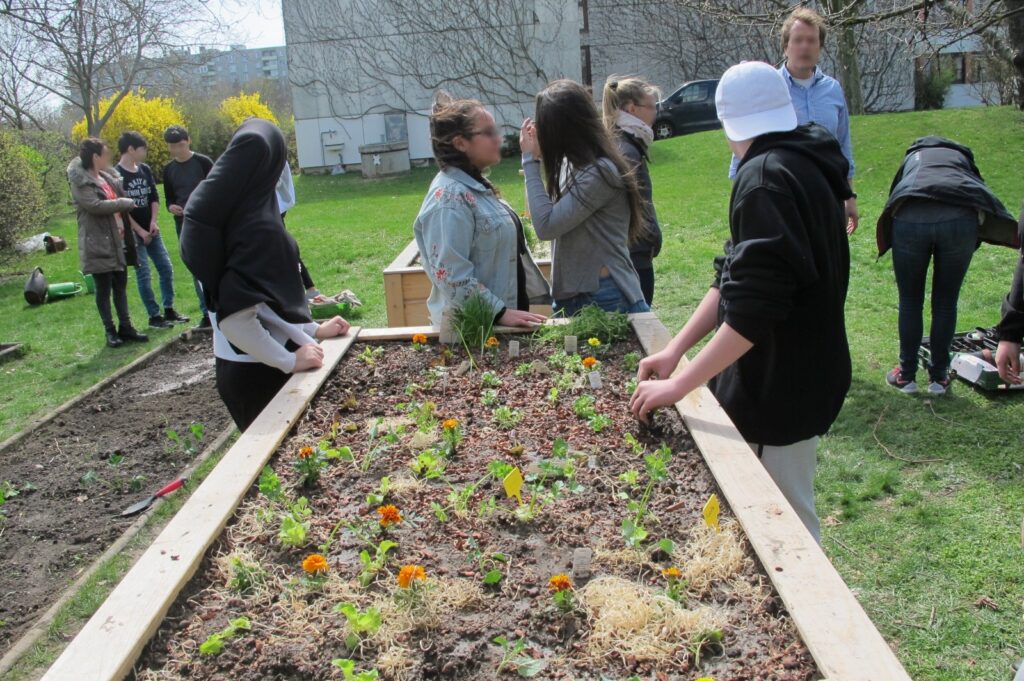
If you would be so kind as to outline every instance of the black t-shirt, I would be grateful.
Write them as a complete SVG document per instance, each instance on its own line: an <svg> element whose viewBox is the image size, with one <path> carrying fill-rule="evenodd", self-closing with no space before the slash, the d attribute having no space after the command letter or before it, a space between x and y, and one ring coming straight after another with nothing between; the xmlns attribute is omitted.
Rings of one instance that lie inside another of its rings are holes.
<svg viewBox="0 0 1024 681"><path fill-rule="evenodd" d="M194 152L188 161L182 162L171 160L164 169L164 184L165 198L167 206L178 205L184 208L191 194L196 188L208 175L213 165L212 159Z"/></svg>
<svg viewBox="0 0 1024 681"><path fill-rule="evenodd" d="M151 207L151 203L159 203L159 198L154 177L149 166L142 163L138 164L134 172L128 170L119 163L116 168L123 179L123 189L125 196L134 200L136 208L129 212L133 220L143 229L148 230L153 217Z"/></svg>

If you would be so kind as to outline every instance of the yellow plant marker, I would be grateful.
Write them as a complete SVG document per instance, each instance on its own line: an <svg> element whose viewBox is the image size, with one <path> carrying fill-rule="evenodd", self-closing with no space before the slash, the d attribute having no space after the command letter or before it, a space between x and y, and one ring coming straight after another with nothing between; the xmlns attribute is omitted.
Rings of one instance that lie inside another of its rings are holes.
<svg viewBox="0 0 1024 681"><path fill-rule="evenodd" d="M703 508L703 517L706 524L717 531L721 531L718 520L720 510L720 506L718 498L716 494L712 494Z"/></svg>
<svg viewBox="0 0 1024 681"><path fill-rule="evenodd" d="M523 502L521 495L521 490L524 483L524 479L519 468L516 467L504 478L503 483L504 488L508 497L515 497L521 506Z"/></svg>

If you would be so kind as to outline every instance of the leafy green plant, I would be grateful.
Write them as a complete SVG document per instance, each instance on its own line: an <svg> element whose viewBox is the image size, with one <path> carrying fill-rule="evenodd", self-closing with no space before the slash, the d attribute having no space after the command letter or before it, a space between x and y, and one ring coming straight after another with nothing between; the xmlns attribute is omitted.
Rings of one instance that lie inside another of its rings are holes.
<svg viewBox="0 0 1024 681"><path fill-rule="evenodd" d="M372 556L368 550L362 550L359 555L363 568L358 578L360 585L367 588L372 582L378 572L383 568L387 561L387 553L398 546L397 542L389 540L383 540L379 544L371 545L374 551Z"/></svg>
<svg viewBox="0 0 1024 681"><path fill-rule="evenodd" d="M528 362L525 362L518 364L513 374L518 377L523 377L528 376L532 373L533 369L532 364Z"/></svg>
<svg viewBox="0 0 1024 681"><path fill-rule="evenodd" d="M504 578L504 571L501 569L509 562L509 557L503 553L497 552L486 552L481 550L475 540L471 539L468 543L470 550L469 555L470 559L476 563L482 575L482 581L485 586L492 586L497 584Z"/></svg>
<svg viewBox="0 0 1024 681"><path fill-rule="evenodd" d="M356 671L356 663L353 659L340 658L332 660L332 665L338 668L342 671L344 681L377 681L380 675L376 669L370 670Z"/></svg>
<svg viewBox="0 0 1024 681"><path fill-rule="evenodd" d="M369 367L375 366L379 357L384 354L384 347L375 347L367 346L356 358L361 361Z"/></svg>
<svg viewBox="0 0 1024 681"><path fill-rule="evenodd" d="M641 359L639 353L632 351L623 355L623 361L624 367L627 372L633 372L637 370Z"/></svg>
<svg viewBox="0 0 1024 681"><path fill-rule="evenodd" d="M431 449L427 449L418 455L416 458L409 462L409 467L416 475L426 479L437 479L443 476L447 464L444 458L437 450Z"/></svg>
<svg viewBox="0 0 1024 681"><path fill-rule="evenodd" d="M382 623L382 618L380 610L372 607L365 610L359 610L353 603L340 603L334 608L335 612L343 614L346 618L350 632L346 639L346 645L351 651L357 648L362 639L376 634Z"/></svg>
<svg viewBox="0 0 1024 681"><path fill-rule="evenodd" d="M453 457L457 453L457 449L463 438L461 427L457 419L449 418L442 422L442 436L444 455L448 457Z"/></svg>
<svg viewBox="0 0 1024 681"><path fill-rule="evenodd" d="M502 648L502 658L495 672L499 674L506 670L511 670L520 676L529 678L538 675L546 666L546 662L542 659L536 659L524 653L526 641L521 638L511 641L505 636L499 635L492 640Z"/></svg>
<svg viewBox="0 0 1024 681"><path fill-rule="evenodd" d="M502 429L507 430L514 428L522 419L522 411L514 409L507 406L500 406L495 409L493 413L493 419L497 426Z"/></svg>
<svg viewBox="0 0 1024 681"><path fill-rule="evenodd" d="M291 547L300 547L305 545L310 524L309 519L312 514L312 509L308 505L308 500L301 496L298 500L288 506L288 513L281 515L281 524L278 537L283 545Z"/></svg>
<svg viewBox="0 0 1024 681"><path fill-rule="evenodd" d="M694 668L700 668L701 659L704 654L710 654L717 655L723 653L722 642L724 637L722 630L707 630L699 633L690 639L688 646L689 651L694 657Z"/></svg>
<svg viewBox="0 0 1024 681"><path fill-rule="evenodd" d="M220 631L210 635L199 647L200 656L212 656L220 654L223 650L227 641L235 636L241 631L248 631L252 628L250 620L245 617L239 617L230 621L227 627Z"/></svg>
<svg viewBox="0 0 1024 681"><path fill-rule="evenodd" d="M547 401L552 405L557 403L559 395L559 389L556 387L550 387L547 397Z"/></svg>
<svg viewBox="0 0 1024 681"><path fill-rule="evenodd" d="M201 448L201 444L205 434L205 426L201 423L192 423L184 434L179 434L175 429L166 429L165 434L171 444L171 450L177 449L186 456L191 457L198 453Z"/></svg>
<svg viewBox="0 0 1024 681"><path fill-rule="evenodd" d="M485 406L492 407L499 403L499 395L497 390L491 389L486 389L481 395L481 403Z"/></svg>
<svg viewBox="0 0 1024 681"><path fill-rule="evenodd" d="M307 446L300 448L296 459L292 463L293 468L299 473L299 484L304 487L313 485L319 480L322 470L328 466L328 459L325 451L321 446L313 447Z"/></svg>
<svg viewBox="0 0 1024 681"><path fill-rule="evenodd" d="M643 524L647 515L651 495L655 485L668 477L667 465L673 454L668 447L663 445L652 454L648 454L644 457L647 476L647 483L640 497L636 498L626 492L620 492L619 497L627 499L627 508L632 516L622 519L621 530L625 543L630 547L636 549L648 536L648 532Z"/></svg>
<svg viewBox="0 0 1024 681"><path fill-rule="evenodd" d="M436 419L437 405L432 401L427 400L421 403L414 402L407 405L406 407L416 424L418 431L426 433L431 433L436 426Z"/></svg>
<svg viewBox="0 0 1024 681"><path fill-rule="evenodd" d="M491 305L481 294L477 292L468 297L462 304L455 307L452 316L452 328L469 355L472 363L472 351L476 349L481 355L485 351L487 338L491 337L494 321L494 311Z"/></svg>
<svg viewBox="0 0 1024 681"><path fill-rule="evenodd" d="M626 394L630 396L634 394L638 386L638 382L636 378L632 376L625 384L624 389Z"/></svg>
<svg viewBox="0 0 1024 681"><path fill-rule="evenodd" d="M240 594L248 594L265 585L267 575L264 569L257 563L248 563L238 556L231 556L229 560L230 577L228 583L228 589Z"/></svg>
<svg viewBox="0 0 1024 681"><path fill-rule="evenodd" d="M493 460L487 464L487 470L489 474L499 481L501 481L510 474L515 467L509 463L499 460Z"/></svg>
<svg viewBox="0 0 1024 681"><path fill-rule="evenodd" d="M607 415L596 413L588 419L588 424L594 433L599 433L612 424L612 420Z"/></svg>
<svg viewBox="0 0 1024 681"><path fill-rule="evenodd" d="M603 343L608 344L628 338L630 334L630 328L628 316L622 313L609 313L594 305L588 305L576 313L567 324L557 325L549 325L541 327L535 332L534 337L538 341L548 343L559 343L566 336L575 336L582 341L591 338L597 338Z"/></svg>
<svg viewBox="0 0 1024 681"><path fill-rule="evenodd" d="M481 384L487 388L495 388L502 385L502 381L493 371L486 371L481 374Z"/></svg>
<svg viewBox="0 0 1024 681"><path fill-rule="evenodd" d="M265 466L261 472L258 483L258 488L262 494L272 501L281 501L284 497L282 486L279 476L273 470L270 466Z"/></svg>
<svg viewBox="0 0 1024 681"><path fill-rule="evenodd" d="M588 420L596 414L595 403L595 398L590 395L582 395L574 401L573 406L575 414L581 419Z"/></svg>
<svg viewBox="0 0 1024 681"><path fill-rule="evenodd" d="M387 476L383 476L380 480L377 488L368 494L366 498L367 505L374 507L379 506L383 504L389 491L390 485L390 478Z"/></svg>

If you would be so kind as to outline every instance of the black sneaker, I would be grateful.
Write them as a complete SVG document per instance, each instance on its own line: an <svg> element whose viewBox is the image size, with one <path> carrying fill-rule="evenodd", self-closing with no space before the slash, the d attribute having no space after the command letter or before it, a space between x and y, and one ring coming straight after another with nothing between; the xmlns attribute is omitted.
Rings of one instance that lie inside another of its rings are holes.
<svg viewBox="0 0 1024 681"><path fill-rule="evenodd" d="M163 329L170 328L174 325L164 317L160 315L156 315L149 318L149 327L152 328Z"/></svg>
<svg viewBox="0 0 1024 681"><path fill-rule="evenodd" d="M906 394L912 394L918 392L918 387L914 379L914 376L905 374L898 365L886 375L886 380L889 385Z"/></svg>
<svg viewBox="0 0 1024 681"><path fill-rule="evenodd" d="M171 307L165 308L163 317L167 321L174 324L186 323L190 321L189 318L180 314Z"/></svg>
<svg viewBox="0 0 1024 681"><path fill-rule="evenodd" d="M204 315L198 324L193 328L196 330L208 330L212 328L210 319L208 315Z"/></svg>
<svg viewBox="0 0 1024 681"><path fill-rule="evenodd" d="M126 327L122 327L117 334L121 340L140 343L149 341L149 337L146 335L141 333L131 326Z"/></svg>
<svg viewBox="0 0 1024 681"><path fill-rule="evenodd" d="M111 329L106 331L106 343L108 347L115 348L122 346L125 342L119 337L118 333Z"/></svg>

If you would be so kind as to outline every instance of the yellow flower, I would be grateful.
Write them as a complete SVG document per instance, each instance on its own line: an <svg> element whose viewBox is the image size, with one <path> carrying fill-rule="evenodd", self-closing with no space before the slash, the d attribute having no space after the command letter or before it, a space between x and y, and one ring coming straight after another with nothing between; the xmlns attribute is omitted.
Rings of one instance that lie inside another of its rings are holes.
<svg viewBox="0 0 1024 681"><path fill-rule="evenodd" d="M458 419L450 418L443 421L442 426L444 430L452 430L456 429L459 425Z"/></svg>
<svg viewBox="0 0 1024 681"><path fill-rule="evenodd" d="M402 519L400 512L394 505L386 505L378 508L377 511L380 516L380 525L383 527L388 527L389 525L401 523Z"/></svg>
<svg viewBox="0 0 1024 681"><path fill-rule="evenodd" d="M298 455L298 459L306 459L312 457L314 453L314 448L307 446L300 448Z"/></svg>
<svg viewBox="0 0 1024 681"><path fill-rule="evenodd" d="M412 336L412 343L417 344L427 344L427 337L425 334L419 333Z"/></svg>
<svg viewBox="0 0 1024 681"><path fill-rule="evenodd" d="M485 340L485 346L489 348L497 347L500 344L497 338L493 336L490 337Z"/></svg>
<svg viewBox="0 0 1024 681"><path fill-rule="evenodd" d="M302 567L304 571L311 575L327 571L329 568L328 564L324 556L319 554L311 554L304 559L302 563Z"/></svg>
<svg viewBox="0 0 1024 681"><path fill-rule="evenodd" d="M669 579L677 579L681 576L681 572L678 568L673 566L662 570L662 575Z"/></svg>
<svg viewBox="0 0 1024 681"><path fill-rule="evenodd" d="M588 339L587 343L592 347L597 347L601 345L601 341L597 338L596 337L592 337Z"/></svg>
<svg viewBox="0 0 1024 681"><path fill-rule="evenodd" d="M590 369L594 367L599 362L596 358L588 356L582 359L582 363L585 368Z"/></svg>
<svg viewBox="0 0 1024 681"><path fill-rule="evenodd" d="M558 574L553 576L549 580L549 590L556 592L560 592L572 589L572 583L567 574Z"/></svg>
<svg viewBox="0 0 1024 681"><path fill-rule="evenodd" d="M406 565L401 568L397 578L397 582L400 588L405 589L409 588L414 580L425 580L426 577L424 567L417 565Z"/></svg>

